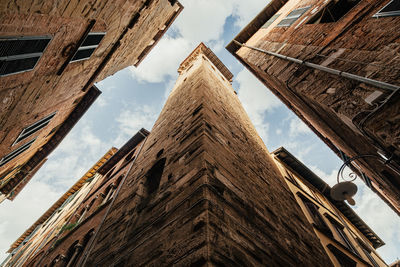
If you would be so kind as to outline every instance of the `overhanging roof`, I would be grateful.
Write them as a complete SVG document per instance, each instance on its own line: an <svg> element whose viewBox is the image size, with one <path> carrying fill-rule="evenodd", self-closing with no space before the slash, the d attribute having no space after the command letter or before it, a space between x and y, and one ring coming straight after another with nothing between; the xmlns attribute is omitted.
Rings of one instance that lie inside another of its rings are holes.
<svg viewBox="0 0 400 267"><path fill-rule="evenodd" d="M271 153L272 154L283 163L289 167L295 172L303 179L307 181L311 184L325 196L346 218L372 243L374 248L379 248L385 244L354 211L354 210L347 205L344 201L337 201L332 199L330 195L331 187L318 176L308 168L300 161L283 147L281 147Z"/></svg>
<svg viewBox="0 0 400 267"><path fill-rule="evenodd" d="M59 127L55 133L51 137L42 147L38 149L34 155L27 161L10 181L1 189L3 194L8 194L27 176L33 170L54 150L70 131L75 125L83 115L94 102L101 93L101 92L97 87L93 85L88 92L84 95L82 99Z"/></svg>
<svg viewBox="0 0 400 267"><path fill-rule="evenodd" d="M149 135L149 131L147 131L147 130L143 128L140 130L130 139L110 158L98 169L98 173L102 174L103 175L105 174L118 162L135 147L147 136Z"/></svg>
<svg viewBox="0 0 400 267"><path fill-rule="evenodd" d="M271 2L240 32L234 39L235 40L241 43L245 43L278 11L289 1L287 0L271 0ZM238 49L239 50L240 46L232 41L226 46L227 50L234 55Z"/></svg>
<svg viewBox="0 0 400 267"><path fill-rule="evenodd" d="M93 177L99 168L113 155L117 152L117 148L111 148L96 164L92 166L90 170L85 173L72 187L57 200L42 216L27 230L13 243L8 251L9 254L12 250L20 245L23 240L33 232L36 227L44 222L63 204L66 199L80 189L83 185L89 178Z"/></svg>

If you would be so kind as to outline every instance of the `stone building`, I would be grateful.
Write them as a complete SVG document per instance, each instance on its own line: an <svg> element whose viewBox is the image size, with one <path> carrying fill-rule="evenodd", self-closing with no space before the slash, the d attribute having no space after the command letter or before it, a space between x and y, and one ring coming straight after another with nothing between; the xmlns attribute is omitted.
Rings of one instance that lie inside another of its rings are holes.
<svg viewBox="0 0 400 267"><path fill-rule="evenodd" d="M399 100L400 76L400 32L398 28L400 21L400 2L396 0L273 0L228 44L227 49L318 135L331 149L345 161L352 163L352 167L372 190L378 193L394 211L400 214L400 170L399 166L400 146L400 104Z"/></svg>
<svg viewBox="0 0 400 267"><path fill-rule="evenodd" d="M336 201L331 198L330 193L331 187L309 169L289 152L283 146L271 153L276 161L288 186L313 228L315 233L319 239L334 266L372 266L376 267L381 266L387 266L375 250L385 244L358 216L344 201Z"/></svg>
<svg viewBox="0 0 400 267"><path fill-rule="evenodd" d="M50 152L56 147L98 96L101 93L93 84L130 65L138 65L160 39L183 8L178 1L162 0L113 1L109 0L91 1L66 0L58 1L12 1L4 0L0 5L0 202L7 198L12 200L32 177L45 161Z"/></svg>
<svg viewBox="0 0 400 267"><path fill-rule="evenodd" d="M64 231L42 247L28 262L19 261L28 266L195 266L225 265L256 266L318 266L321 262L326 266L332 266L329 258L284 180L276 164L258 135L241 105L231 85L232 75L210 49L201 43L181 64L179 70L180 75L165 105L150 134L137 134L97 170L98 180L76 210L77 216L66 211L70 219L63 219L55 229ZM28 244L33 233L27 232L13 246ZM96 208L101 200L108 206ZM114 192L104 191L111 184ZM98 192L102 192L105 197L100 199ZM8 262L14 262L14 255ZM31 230L42 226L32 226Z"/></svg>

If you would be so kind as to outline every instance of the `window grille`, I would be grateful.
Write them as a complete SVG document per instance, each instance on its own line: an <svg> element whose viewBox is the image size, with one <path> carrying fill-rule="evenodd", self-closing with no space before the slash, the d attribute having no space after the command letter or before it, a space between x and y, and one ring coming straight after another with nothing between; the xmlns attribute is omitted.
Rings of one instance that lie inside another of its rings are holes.
<svg viewBox="0 0 400 267"><path fill-rule="evenodd" d="M73 57L70 62L74 62L89 59L102 40L105 34L106 33L89 33L88 35Z"/></svg>
<svg viewBox="0 0 400 267"><path fill-rule="evenodd" d="M280 15L281 14L276 14L270 18L262 27L263 28L268 28Z"/></svg>
<svg viewBox="0 0 400 267"><path fill-rule="evenodd" d="M290 26L308 10L311 7L309 6L305 7L296 9L289 13L287 17L278 23L277 27L286 27Z"/></svg>
<svg viewBox="0 0 400 267"><path fill-rule="evenodd" d="M15 141L13 145L14 145L32 135L43 128L48 125L53 117L54 117L56 113L55 112L38 121L29 126L25 127L21 132L17 139Z"/></svg>
<svg viewBox="0 0 400 267"><path fill-rule="evenodd" d="M374 15L373 17L380 18L378 17L395 16L399 16L400 14L400 0L392 0Z"/></svg>
<svg viewBox="0 0 400 267"><path fill-rule="evenodd" d="M35 140L34 138L33 140L32 140L25 144L12 151L12 152L5 156L0 160L0 167L4 165L15 158L16 157L21 154L28 149L32 145Z"/></svg>
<svg viewBox="0 0 400 267"><path fill-rule="evenodd" d="M36 65L43 53L51 39L50 37L46 36L38 36L34 37L12 37L0 38L0 77L32 70Z"/></svg>

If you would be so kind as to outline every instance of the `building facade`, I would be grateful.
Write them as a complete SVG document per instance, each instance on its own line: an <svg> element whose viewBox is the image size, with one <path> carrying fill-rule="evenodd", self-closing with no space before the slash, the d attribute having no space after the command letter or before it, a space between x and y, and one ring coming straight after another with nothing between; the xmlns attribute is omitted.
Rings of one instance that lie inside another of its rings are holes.
<svg viewBox="0 0 400 267"><path fill-rule="evenodd" d="M399 141L400 125L400 90L400 33L397 26L400 22L400 5L398 0L304 0L272 0L235 38L226 48L255 75L323 140L331 149L347 163L352 163L352 167L372 190L379 194L384 201L396 212L400 215L400 145Z"/></svg>
<svg viewBox="0 0 400 267"><path fill-rule="evenodd" d="M375 267L382 266L387 266L375 250L385 244L358 216L344 201L336 201L331 198L330 193L331 187L309 169L289 152L285 148L281 147L272 153L290 190L313 228L316 235L319 239L334 266L355 266L371 266Z"/></svg>
<svg viewBox="0 0 400 267"><path fill-rule="evenodd" d="M0 202L7 198L12 200L20 191L45 161L50 152L56 147L84 113L101 93L93 84L130 65L138 65L161 38L183 7L178 1L162 0L132 1L73 1L1 1L0 6L0 189Z"/></svg>
<svg viewBox="0 0 400 267"><path fill-rule="evenodd" d="M143 129L135 135L120 149L112 148L81 178L28 229L11 245L8 258L0 266L75 266L86 249L87 244L101 222L122 180L135 158L135 150L149 133Z"/></svg>
<svg viewBox="0 0 400 267"><path fill-rule="evenodd" d="M62 232L51 244L47 242L47 252L38 252L30 258L30 266L208 266L212 265L229 266L321 266L333 266L311 225L294 198L274 160L266 148L240 103L231 85L232 75L210 49L201 43L180 65L178 79L163 109L150 134L142 134L140 139L134 137L121 149L97 170L98 181L90 192L76 210L76 216L72 214L58 224ZM100 200L95 200L101 190L109 201L108 206L101 210L94 208ZM110 183L115 184L116 191L104 191ZM21 237L18 242L23 245L25 237ZM33 235L28 232L24 236Z"/></svg>

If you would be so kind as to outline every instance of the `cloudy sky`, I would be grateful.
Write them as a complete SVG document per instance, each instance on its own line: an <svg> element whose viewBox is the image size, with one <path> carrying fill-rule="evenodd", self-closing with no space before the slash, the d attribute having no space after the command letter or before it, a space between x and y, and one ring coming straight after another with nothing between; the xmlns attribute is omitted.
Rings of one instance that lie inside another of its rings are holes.
<svg viewBox="0 0 400 267"><path fill-rule="evenodd" d="M138 68L132 67L125 69L96 85L104 92L51 156L47 162L13 202L7 200L0 204L0 263L6 256L5 252L11 244L112 146L119 147L142 127L150 130L158 115L177 77L177 69L181 61L202 41L211 48L235 76L233 86L269 151L272 151L283 145L330 185L335 185L337 171L342 162L289 110L234 58L223 47L267 4L266 0L205 0L199 1L179 0L186 7L164 37L145 59ZM359 183L359 191L355 198L357 204L354 209L366 223L385 241L387 245L377 250L387 263L395 261L400 255L400 218L366 187Z"/></svg>

